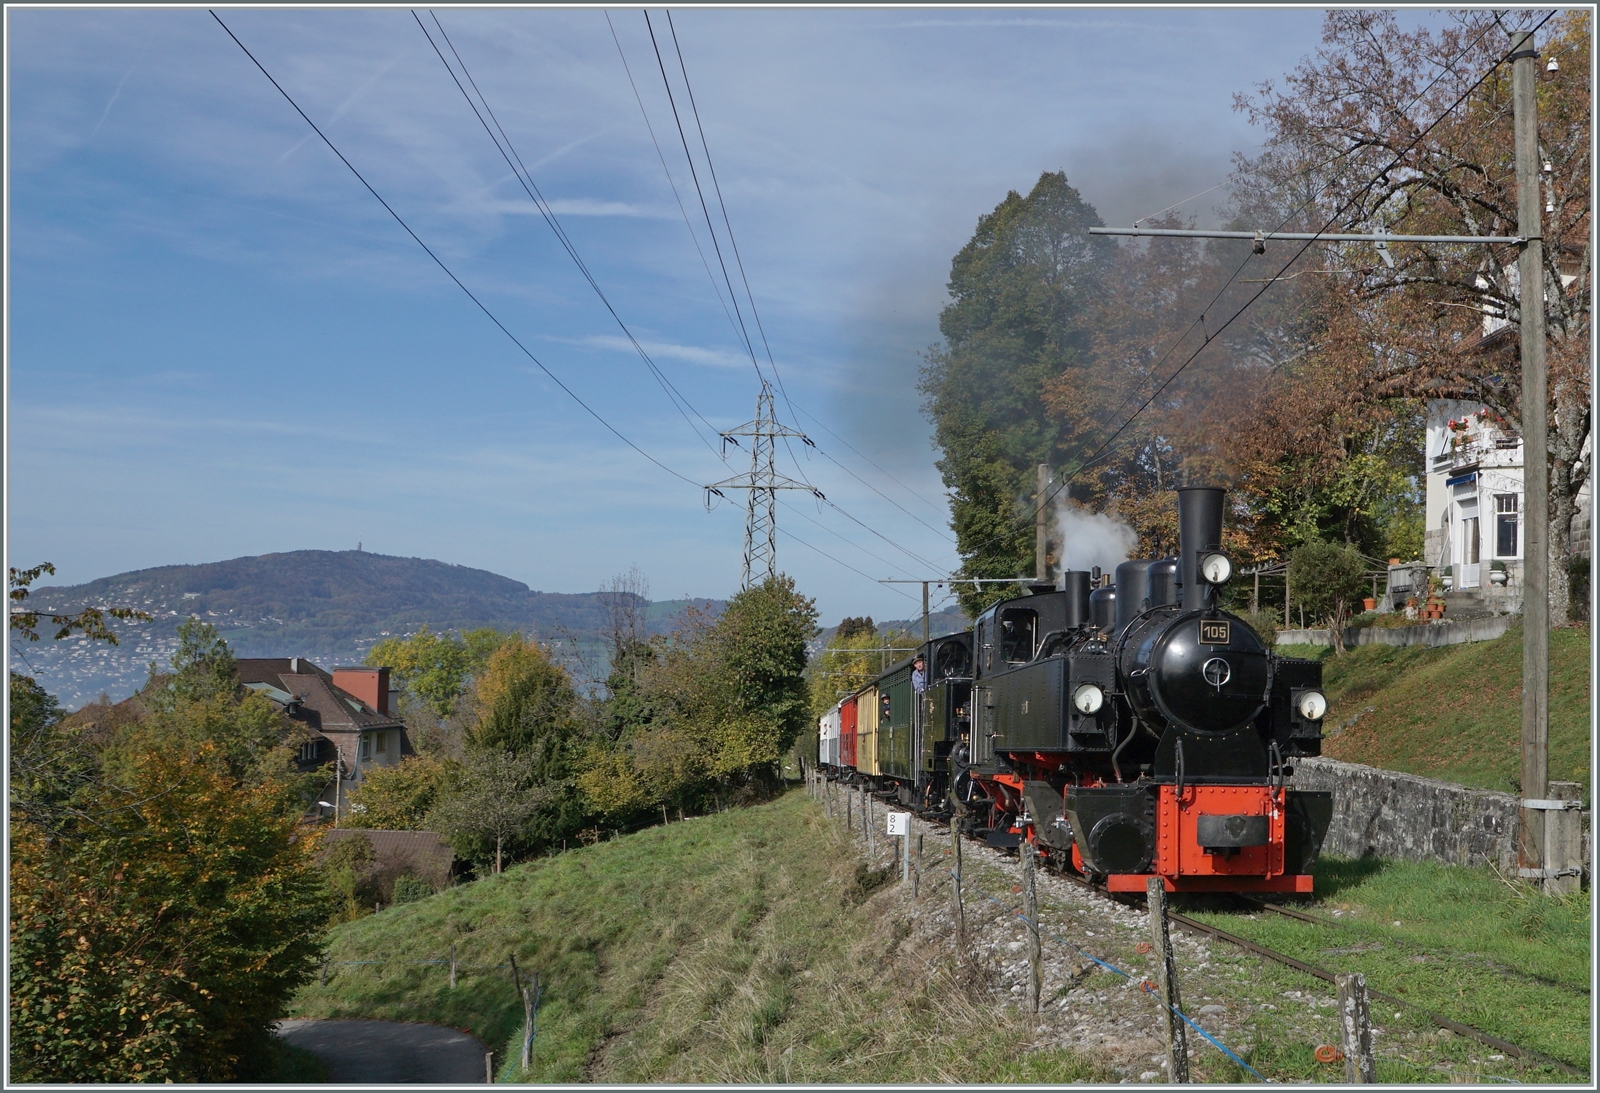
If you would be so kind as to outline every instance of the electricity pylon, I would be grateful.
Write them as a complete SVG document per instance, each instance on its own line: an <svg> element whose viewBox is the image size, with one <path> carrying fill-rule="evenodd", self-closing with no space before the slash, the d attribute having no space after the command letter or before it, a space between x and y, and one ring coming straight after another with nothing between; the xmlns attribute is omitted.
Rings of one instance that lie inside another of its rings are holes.
<svg viewBox="0 0 1600 1093"><path fill-rule="evenodd" d="M775 466L775 439L781 437L794 437L807 446L815 446L806 435L778 423L775 418L773 393L769 383L763 379L754 420L738 428L720 433L725 451L729 443L739 446L738 437L750 438L751 463L749 472L705 486L708 508L711 496L724 497L723 489L742 489L747 491L747 508L741 589L750 588L753 576L763 570L765 578L776 575L776 491L784 489L804 490L823 500L825 496L814 487L779 474Z"/></svg>

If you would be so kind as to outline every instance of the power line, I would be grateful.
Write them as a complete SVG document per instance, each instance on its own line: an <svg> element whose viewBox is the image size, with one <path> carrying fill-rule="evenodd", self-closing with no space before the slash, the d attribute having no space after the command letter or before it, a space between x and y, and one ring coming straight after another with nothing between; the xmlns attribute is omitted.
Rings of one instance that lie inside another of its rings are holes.
<svg viewBox="0 0 1600 1093"><path fill-rule="evenodd" d="M783 534L801 545L859 575L876 585L879 583L877 579L806 541L785 527ZM898 589L892 590L916 603L916 598Z"/></svg>
<svg viewBox="0 0 1600 1093"><path fill-rule="evenodd" d="M647 9L643 12L660 71L694 184L713 245L734 309L743 343L757 373L761 378L761 371L733 288L713 225L676 104Z"/></svg>
<svg viewBox="0 0 1600 1093"><path fill-rule="evenodd" d="M710 267L666 161L648 114L617 34L609 16L609 12L604 12L607 24L648 132L687 229L720 305L737 340L739 333L734 317Z"/></svg>
<svg viewBox="0 0 1600 1093"><path fill-rule="evenodd" d="M644 450L623 434L583 400L525 346L450 269L375 189L302 109L282 86L214 11L207 9L216 21L318 136L406 232L511 342L565 393L606 429L633 450L664 471L692 485L699 484L668 466Z"/></svg>
<svg viewBox="0 0 1600 1093"><path fill-rule="evenodd" d="M665 9L669 28L698 132L728 236L748 299L771 369L793 417L794 411L766 337L742 261L715 169L677 36L670 9Z"/></svg>
<svg viewBox="0 0 1600 1093"><path fill-rule="evenodd" d="M718 451L693 423L685 409L694 409L659 368L622 319L580 255L539 188L453 43L434 12L430 14L451 52L499 133L497 137L414 10L413 17L500 154L561 245L634 348L671 402L697 436L716 455ZM716 429L697 411L693 412L713 434Z"/></svg>
<svg viewBox="0 0 1600 1093"><path fill-rule="evenodd" d="M701 246L696 233L669 168L649 117L648 111L644 104L636 82L631 73L631 67L627 61L625 51L621 45L619 37L609 17L609 13L605 13L610 32L635 98L653 145L677 204L680 210L680 214L690 235L703 266L712 285L714 293L724 311L736 339L740 339L744 344L748 352L750 348L747 336L741 329L740 323L742 319L736 321L734 313L728 309L728 300L724 296L724 286L718 283ZM928 500L887 471L846 441L817 417L797 405L787 394L783 387L782 381L774 361L772 365L775 377L778 381L786 402L792 413L803 413L867 463L879 471L913 496L937 511L944 511L940 506ZM813 449L877 494L925 527L939 535L947 541L953 541L952 537L946 532L934 527L911 513L879 490L812 441L808 441L807 446ZM683 142L686 155L688 158L689 152L686 140L683 140L683 131L681 125L681 120L674 109L674 116L679 128L680 138ZM669 102L672 102L670 83L666 79L658 49L657 51L658 67L662 67L664 82L668 92ZM790 448L789 454L802 478L809 481L794 454ZM696 188L701 197L703 212L705 208L703 192ZM764 344L766 346L766 339L762 328L761 332ZM731 293L732 289L730 281L726 289ZM740 265L742 278L744 273L741 260ZM735 245L736 260L740 259ZM692 157L690 157L691 171L693 175ZM758 330L760 328L759 317L757 313ZM754 312L754 302L752 297L751 304ZM696 110L696 120L698 126L699 120ZM709 218L707 214L708 229L710 227ZM685 82L688 87L687 77L685 72ZM730 225L730 242L732 242L731 229ZM770 359L770 347L768 347L768 354ZM725 205L723 211L726 220ZM718 194L720 202L720 188ZM708 165L710 160L708 154Z"/></svg>

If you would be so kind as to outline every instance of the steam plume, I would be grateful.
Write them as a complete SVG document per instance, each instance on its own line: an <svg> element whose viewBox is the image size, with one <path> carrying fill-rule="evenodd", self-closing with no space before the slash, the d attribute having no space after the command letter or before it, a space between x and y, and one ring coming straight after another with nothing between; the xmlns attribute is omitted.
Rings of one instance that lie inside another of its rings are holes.
<svg viewBox="0 0 1600 1093"><path fill-rule="evenodd" d="M1110 515L1092 513L1062 498L1056 504L1056 531L1063 549L1058 569L1089 570L1095 565L1109 572L1118 564L1127 560L1138 541L1137 533L1130 527Z"/></svg>

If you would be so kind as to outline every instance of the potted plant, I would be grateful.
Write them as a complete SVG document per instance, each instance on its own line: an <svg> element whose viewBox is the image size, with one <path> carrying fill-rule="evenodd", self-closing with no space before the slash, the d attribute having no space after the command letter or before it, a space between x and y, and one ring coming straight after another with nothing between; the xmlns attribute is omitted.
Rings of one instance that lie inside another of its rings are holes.
<svg viewBox="0 0 1600 1093"><path fill-rule="evenodd" d="M1492 585L1504 587L1507 583L1509 577L1505 561L1495 560L1490 563L1490 572L1489 577Z"/></svg>
<svg viewBox="0 0 1600 1093"><path fill-rule="evenodd" d="M1372 597L1363 597L1363 609L1368 612L1375 611L1377 604L1377 600Z"/></svg>

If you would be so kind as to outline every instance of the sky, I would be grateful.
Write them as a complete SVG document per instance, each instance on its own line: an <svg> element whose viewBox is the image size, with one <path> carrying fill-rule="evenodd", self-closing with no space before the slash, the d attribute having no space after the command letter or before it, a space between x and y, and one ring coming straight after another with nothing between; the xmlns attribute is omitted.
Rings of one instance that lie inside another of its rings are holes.
<svg viewBox="0 0 1600 1093"><path fill-rule="evenodd" d="M908 617L920 610L920 589L878 581L947 575L957 564L942 484L915 385L925 349L936 342L950 260L1004 195L1060 169L1109 224L1128 224L1226 181L1232 156L1259 144L1232 97L1289 71L1319 45L1319 8L695 9L650 9L661 66L641 10L565 8L416 11L445 57L460 61L584 265L682 404L652 374L508 167L409 8L216 9L228 27L428 249L409 236L205 9L7 9L7 552L11 566L53 561L64 584L134 569L309 548L427 557L498 572L543 591L589 592L636 565L656 598L733 595L739 586L745 505L732 490L708 512L701 486L749 471L747 448L720 458L717 434L752 419L760 380L738 329L742 319L764 376L781 381L776 414L818 445L779 445L779 471L824 493L786 492L778 512L778 560L831 626L842 616ZM714 249L661 74L665 66L718 240ZM1180 206L1206 225L1220 189ZM740 299L732 316L722 264Z"/></svg>

